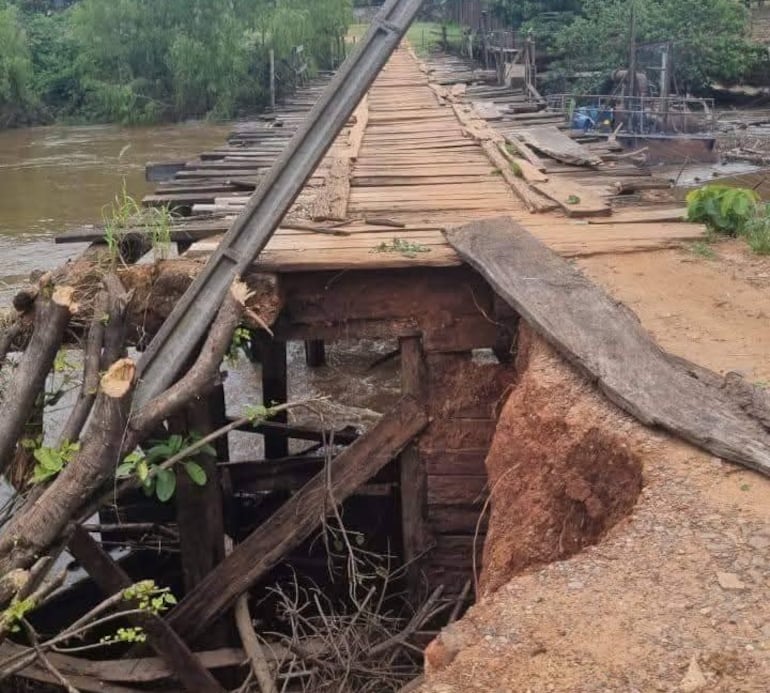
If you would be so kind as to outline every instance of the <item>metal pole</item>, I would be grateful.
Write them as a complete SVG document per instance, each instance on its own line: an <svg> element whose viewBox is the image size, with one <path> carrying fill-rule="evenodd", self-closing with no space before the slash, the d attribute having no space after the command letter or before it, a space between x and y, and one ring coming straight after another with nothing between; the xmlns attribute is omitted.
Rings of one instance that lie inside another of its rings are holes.
<svg viewBox="0 0 770 693"><path fill-rule="evenodd" d="M347 59L283 154L275 163L200 274L179 301L154 338L139 363L139 381L135 397L136 406L140 406L162 392L174 382L182 366L189 358L204 335L235 279L245 273L268 242L275 230L398 45L420 9L423 0L388 0L376 17L366 35Z"/></svg>

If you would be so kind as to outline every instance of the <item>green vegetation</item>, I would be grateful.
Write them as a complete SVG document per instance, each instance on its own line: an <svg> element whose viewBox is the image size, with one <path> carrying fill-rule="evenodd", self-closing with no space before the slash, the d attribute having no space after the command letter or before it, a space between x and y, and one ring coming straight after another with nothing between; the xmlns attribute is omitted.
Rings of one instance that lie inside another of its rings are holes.
<svg viewBox="0 0 770 693"><path fill-rule="evenodd" d="M144 231L150 239L156 260L165 259L168 255L171 243L171 227L173 216L167 207L152 208L143 206L127 193L125 180L121 192L116 195L112 203L103 209L104 237L112 263L116 264L120 258L121 245L129 229Z"/></svg>
<svg viewBox="0 0 770 693"><path fill-rule="evenodd" d="M688 193L686 200L688 207L688 220L697 223L704 223L710 231L723 235L736 236L744 233L749 222L756 216L759 198L755 191L739 188L720 185L708 185Z"/></svg>
<svg viewBox="0 0 770 693"><path fill-rule="evenodd" d="M574 91L576 87L589 92L606 91L611 71L628 65L632 12L635 16L637 46L641 46L640 55L641 64L648 60L656 69L661 65L660 45L668 42L672 43L674 74L677 86L682 93L704 91L714 82L736 83L744 77L766 72L769 62L766 48L750 41L750 18L747 1L737 0L489 0L494 13L506 23L523 32L532 32L540 44L554 59L548 67L550 89L558 91Z"/></svg>
<svg viewBox="0 0 770 693"><path fill-rule="evenodd" d="M198 437L185 438L175 433L165 440L156 442L148 451L146 455L138 451L127 456L116 471L116 478L121 479L135 477L139 480L146 495L150 497L154 495L162 502L170 501L176 491L177 479L175 467L163 464L173 459L182 467L195 485L204 486L207 482L207 476L203 468L196 462L186 459L185 451L198 441ZM194 453L215 457L217 453L211 445L202 445Z"/></svg>
<svg viewBox="0 0 770 693"><path fill-rule="evenodd" d="M59 448L52 448L43 446L35 449L33 455L36 462L33 473L29 483L33 485L43 483L57 476L63 470L66 465L70 463L80 448L79 444L75 443L66 443Z"/></svg>
<svg viewBox="0 0 770 693"><path fill-rule="evenodd" d="M341 59L342 41L351 17L351 0L78 0L68 3L21 0L0 0L0 127L56 118L133 123L207 116L229 117L262 107L267 102L269 53L273 49L279 69L279 85L288 85L301 67L307 65L309 75L316 69L334 66Z"/></svg>
<svg viewBox="0 0 770 693"><path fill-rule="evenodd" d="M456 50L462 42L462 29L458 24L416 21L412 24L407 33L407 39L417 54L422 56L441 48L445 38L448 45Z"/></svg>
<svg viewBox="0 0 770 693"><path fill-rule="evenodd" d="M716 259L716 254L710 243L707 241L697 241L690 244L690 249L695 255L708 260Z"/></svg>
<svg viewBox="0 0 770 693"><path fill-rule="evenodd" d="M421 244L410 241L400 238L395 238L390 242L384 242L375 247L371 252L384 253L397 253L409 258L415 258L417 254L431 252L430 248Z"/></svg>
<svg viewBox="0 0 770 693"><path fill-rule="evenodd" d="M758 195L752 190L719 185L708 185L691 192L687 195L688 213L688 221L705 224L710 233L726 236L744 238L753 252L763 255L770 255L770 205L760 204Z"/></svg>

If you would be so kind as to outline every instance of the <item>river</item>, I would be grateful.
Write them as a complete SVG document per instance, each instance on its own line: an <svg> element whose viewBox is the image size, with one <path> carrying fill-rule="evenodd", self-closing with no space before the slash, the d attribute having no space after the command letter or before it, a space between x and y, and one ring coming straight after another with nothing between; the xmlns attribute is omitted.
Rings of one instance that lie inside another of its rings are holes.
<svg viewBox="0 0 770 693"><path fill-rule="evenodd" d="M222 144L229 131L229 126L200 122L137 128L113 126L54 126L0 131L0 305L7 305L9 297L34 269L51 269L82 250L83 246L55 245L53 239L58 233L84 225L100 223L104 209L125 184L129 195L139 198L151 188L144 180L144 166L149 161L174 161L192 158L200 152Z"/></svg>

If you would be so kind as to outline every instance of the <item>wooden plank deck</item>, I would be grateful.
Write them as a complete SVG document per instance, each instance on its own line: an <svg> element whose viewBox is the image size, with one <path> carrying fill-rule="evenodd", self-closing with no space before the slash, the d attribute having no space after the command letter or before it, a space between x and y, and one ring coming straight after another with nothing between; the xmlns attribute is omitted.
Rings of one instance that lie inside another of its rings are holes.
<svg viewBox="0 0 770 693"><path fill-rule="evenodd" d="M601 224L591 225L562 212L531 214L513 190L510 171L504 176L476 135L461 120L449 99L439 95L423 65L406 46L396 51L346 128L287 216L286 226L310 224L320 199L347 197L347 206L342 205L348 222L340 235L280 227L255 264L259 270L278 272L456 266L463 262L442 236L442 229L479 219L507 215L515 219L553 249L566 256L633 251L668 247L702 236L701 226L673 222L666 211L651 215L648 224L627 212L601 219ZM186 255L205 259L213 252L222 235L248 199L249 189L230 187L228 179L247 178L257 184L259 175L278 155L303 116L291 112L278 132L257 124L241 126L225 146L201 156L145 202L151 204L176 203L189 206L194 216L174 226L174 237L183 238L189 226L194 243ZM339 170L350 170L349 186L339 187ZM559 181L552 176L547 183L521 181L521 185L548 185L558 189Z"/></svg>
<svg viewBox="0 0 770 693"><path fill-rule="evenodd" d="M343 229L350 235L339 237L280 229L257 261L259 269L285 272L318 269L373 269L418 266L454 266L462 262L445 242L441 229L475 219L510 215L555 250L566 256L651 249L671 246L702 235L702 227L683 223L613 223L610 217L600 227L570 220L560 214L530 215L478 143L466 135L451 106L441 106L418 63L406 48L398 49L370 91L368 101L368 123L352 172L348 217L355 220L384 218L404 224L404 228L377 227L355 222ZM205 254L213 249L216 239L194 245L190 252Z"/></svg>

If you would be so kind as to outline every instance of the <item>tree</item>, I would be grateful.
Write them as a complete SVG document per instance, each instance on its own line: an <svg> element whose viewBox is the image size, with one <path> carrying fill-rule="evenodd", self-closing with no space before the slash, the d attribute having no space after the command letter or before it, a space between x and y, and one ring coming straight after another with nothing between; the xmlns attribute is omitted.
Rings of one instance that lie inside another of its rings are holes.
<svg viewBox="0 0 770 693"><path fill-rule="evenodd" d="M584 0L492 0L492 7L494 12L505 21L516 27L545 13L566 13L569 17L573 16L581 10Z"/></svg>
<svg viewBox="0 0 770 693"><path fill-rule="evenodd" d="M0 0L0 128L16 124L34 107L34 95L32 91L33 68L30 54L17 9L11 5L7 6Z"/></svg>
<svg viewBox="0 0 770 693"><path fill-rule="evenodd" d="M753 67L760 58L761 50L749 41L748 10L737 0L585 0L582 14L560 31L555 45L563 57L561 68L568 73L592 71L599 73L598 80L604 80L611 70L627 66L632 8L636 9L637 45L671 42L674 50L674 74L680 89L692 92L702 91L715 81L736 82Z"/></svg>

